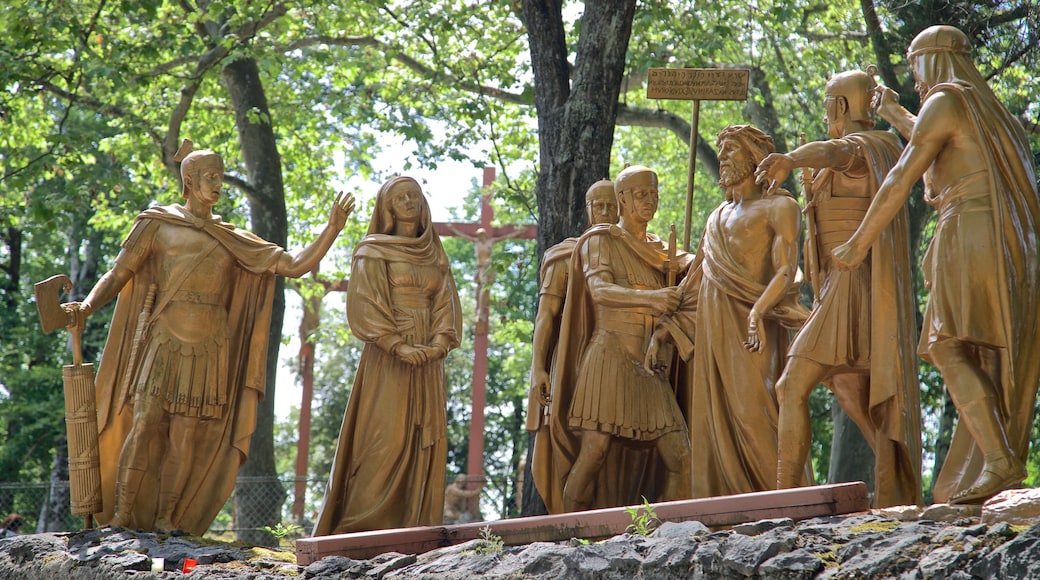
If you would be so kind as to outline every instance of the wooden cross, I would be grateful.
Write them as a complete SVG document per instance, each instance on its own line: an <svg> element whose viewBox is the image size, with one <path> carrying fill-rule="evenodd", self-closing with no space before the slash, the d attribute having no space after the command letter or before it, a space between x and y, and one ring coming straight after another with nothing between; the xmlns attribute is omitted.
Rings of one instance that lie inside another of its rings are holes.
<svg viewBox="0 0 1040 580"><path fill-rule="evenodd" d="M494 279L494 272L491 262L492 249L495 243L509 238L526 239L537 239L537 225L516 225L492 226L494 211L490 203L490 187L495 178L495 167L485 167L483 174L483 191L481 195L480 223L456 223L434 222L434 228L441 237L458 236L474 241L477 260L477 272L475 276L477 303L477 317L474 336L474 365L472 379L472 414L469 441L467 487L483 479L484 408L486 401L489 303L490 286Z"/></svg>

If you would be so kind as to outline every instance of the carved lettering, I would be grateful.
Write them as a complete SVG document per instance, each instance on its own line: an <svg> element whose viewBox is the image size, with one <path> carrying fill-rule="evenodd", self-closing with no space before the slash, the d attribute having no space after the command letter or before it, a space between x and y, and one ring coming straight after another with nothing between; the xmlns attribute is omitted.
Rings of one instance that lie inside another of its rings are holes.
<svg viewBox="0 0 1040 580"><path fill-rule="evenodd" d="M654 99L683 100L747 100L749 69L708 69L686 68L680 69L650 68L649 73L647 91L647 98Z"/></svg>

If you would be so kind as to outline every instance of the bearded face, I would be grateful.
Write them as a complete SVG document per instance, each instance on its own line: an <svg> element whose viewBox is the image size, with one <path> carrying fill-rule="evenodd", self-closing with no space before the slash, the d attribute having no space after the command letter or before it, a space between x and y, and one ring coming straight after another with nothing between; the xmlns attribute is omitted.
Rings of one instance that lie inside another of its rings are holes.
<svg viewBox="0 0 1040 580"><path fill-rule="evenodd" d="M742 182L747 179L752 175L755 168L755 161L749 156L728 156L720 161L719 178L718 182L720 186L724 188L734 186Z"/></svg>

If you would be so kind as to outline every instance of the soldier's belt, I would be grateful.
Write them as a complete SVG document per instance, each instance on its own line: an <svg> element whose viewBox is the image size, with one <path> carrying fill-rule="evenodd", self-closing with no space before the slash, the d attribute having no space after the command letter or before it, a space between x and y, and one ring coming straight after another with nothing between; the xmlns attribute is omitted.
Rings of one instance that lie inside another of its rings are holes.
<svg viewBox="0 0 1040 580"><path fill-rule="evenodd" d="M200 304L218 306L224 306L223 296L219 293L201 292L183 290L179 290L168 300L172 302L184 302L196 304Z"/></svg>

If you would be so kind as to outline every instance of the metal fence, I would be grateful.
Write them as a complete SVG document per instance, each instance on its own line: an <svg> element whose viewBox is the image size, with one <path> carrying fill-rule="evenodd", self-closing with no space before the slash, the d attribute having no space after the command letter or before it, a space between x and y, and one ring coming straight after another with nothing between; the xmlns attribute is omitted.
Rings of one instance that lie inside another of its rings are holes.
<svg viewBox="0 0 1040 580"><path fill-rule="evenodd" d="M302 518L297 519L293 513L295 478L282 479L265 477L239 477L236 482L235 491L212 523L207 534L223 538L259 532L266 533L265 528L276 529L280 526L292 528L291 536L302 536L310 533L325 490L326 480L306 480L306 500L296 511L302 511ZM83 517L71 515L69 508L69 483L65 481L32 483L0 483L0 519L12 512L20 513L25 521L22 533L39 532L77 531L84 527ZM250 495L249 502L236 502L237 497ZM259 506L262 511L258 513L247 512L251 506Z"/></svg>

